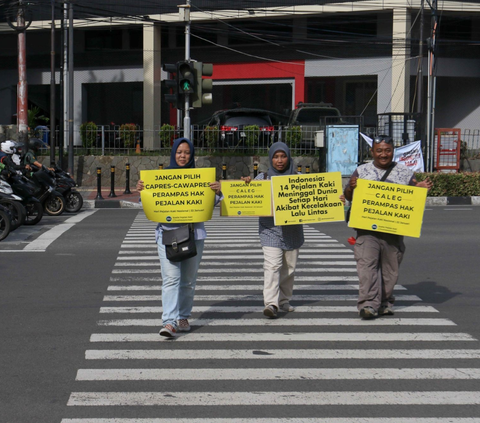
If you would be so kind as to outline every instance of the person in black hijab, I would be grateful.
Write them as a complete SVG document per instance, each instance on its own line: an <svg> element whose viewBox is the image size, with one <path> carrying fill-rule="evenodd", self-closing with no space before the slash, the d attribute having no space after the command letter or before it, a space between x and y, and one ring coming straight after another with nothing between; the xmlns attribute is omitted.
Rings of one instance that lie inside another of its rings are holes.
<svg viewBox="0 0 480 423"><path fill-rule="evenodd" d="M178 224L159 223L156 229L156 240L161 265L162 279L162 302L163 312L162 316L163 326L159 334L168 338L174 337L177 331L190 331L190 325L188 321L193 305L197 274L203 251L206 234L204 222L194 223L195 240L197 255L188 259L178 262L172 262L166 258L165 247L162 243L162 232L179 228ZM194 147L192 142L186 138L175 139L171 152L170 163L166 169L180 169L195 168ZM210 184L210 188L216 192L215 205L221 200L220 183L216 181ZM137 183L137 191L144 190L144 182L140 179Z"/></svg>
<svg viewBox="0 0 480 423"><path fill-rule="evenodd" d="M259 217L259 234L264 256L264 315L270 318L276 318L279 310L292 313L295 309L290 303L293 294L294 276L300 248L304 242L303 224L297 225L275 226L273 217ZM260 180L269 179L274 176L292 175L297 174L291 155L289 147L284 142L276 142L269 148L269 167L266 173L259 173L255 179ZM251 178L241 178L249 183Z"/></svg>

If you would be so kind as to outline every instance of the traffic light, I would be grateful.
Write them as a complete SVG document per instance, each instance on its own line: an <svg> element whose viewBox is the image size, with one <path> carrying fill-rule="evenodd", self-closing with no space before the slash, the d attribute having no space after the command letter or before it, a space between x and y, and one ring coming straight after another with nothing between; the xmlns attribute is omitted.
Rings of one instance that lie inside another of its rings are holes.
<svg viewBox="0 0 480 423"><path fill-rule="evenodd" d="M196 83L195 90L192 101L192 107L196 108L200 108L204 104L212 104L213 99L212 94L213 84L212 79L204 79L203 76L212 76L213 72L213 64L205 64L201 62L194 62L194 67Z"/></svg>
<svg viewBox="0 0 480 423"><path fill-rule="evenodd" d="M174 79L169 79L165 80L165 85L168 91L165 95L165 100L170 103L171 103L174 108L181 109L183 108L183 104L179 94L178 85L178 81L177 64L164 64L162 67L164 71L168 72L174 75Z"/></svg>
<svg viewBox="0 0 480 423"><path fill-rule="evenodd" d="M194 74L194 69L193 62L186 61L182 61L177 63L178 80L178 90L180 94L190 94L195 92L195 86L196 82Z"/></svg>

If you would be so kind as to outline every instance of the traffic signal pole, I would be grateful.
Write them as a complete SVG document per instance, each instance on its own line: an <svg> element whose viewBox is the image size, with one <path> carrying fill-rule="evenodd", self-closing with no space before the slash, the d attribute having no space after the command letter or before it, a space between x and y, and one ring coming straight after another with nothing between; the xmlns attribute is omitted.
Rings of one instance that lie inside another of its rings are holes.
<svg viewBox="0 0 480 423"><path fill-rule="evenodd" d="M187 4L179 6L180 8L180 15L186 23L185 24L185 61L190 62L190 11L190 7L191 1L187 0ZM184 128L184 137L190 140L191 138L191 132L190 107L190 94L185 92L184 122L183 120Z"/></svg>

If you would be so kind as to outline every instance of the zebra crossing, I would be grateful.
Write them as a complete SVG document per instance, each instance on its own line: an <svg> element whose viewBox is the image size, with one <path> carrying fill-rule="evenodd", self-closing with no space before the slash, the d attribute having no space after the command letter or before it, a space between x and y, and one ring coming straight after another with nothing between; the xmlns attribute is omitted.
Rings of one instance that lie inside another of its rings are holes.
<svg viewBox="0 0 480 423"><path fill-rule="evenodd" d="M122 243L99 314L96 331L91 336L83 367L77 372L74 392L70 394L63 423L255 423L279 422L284 423L447 423L480 423L480 346L478 340L459 330L455 323L400 285L396 287L396 315L367 321L358 318L356 308L358 282L352 250L313 227L305 226L305 243L300 252L292 303L297 309L291 313L279 313L279 319L266 319L263 315L263 257L257 233L257 218L219 218L217 209L214 218L206 223L208 235L199 274L191 323L192 330L168 341L157 334L161 324L161 275L154 237L155 224L139 212Z"/></svg>

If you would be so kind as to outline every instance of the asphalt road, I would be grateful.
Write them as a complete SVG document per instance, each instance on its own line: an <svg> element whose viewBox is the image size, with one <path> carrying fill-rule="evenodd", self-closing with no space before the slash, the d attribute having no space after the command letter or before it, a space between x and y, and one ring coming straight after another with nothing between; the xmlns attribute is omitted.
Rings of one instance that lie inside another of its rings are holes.
<svg viewBox="0 0 480 423"><path fill-rule="evenodd" d="M421 306L429 306L435 313L397 313L392 326L383 326L380 320L371 326L359 325L354 311L322 312L304 310L288 314L272 325L261 316L261 292L232 292L234 277L252 276L236 284L261 284L261 267L254 258L235 258L248 253L260 254L256 241L242 241L256 224L240 228L217 220L209 227L210 248L203 261L199 284L219 286L197 291L196 306L233 307L218 314L209 312L193 313L198 322L190 334L174 342L159 342L157 337L159 313L104 315L98 312L105 306L160 306L159 300L124 302L106 301L106 295L123 295L129 292L111 292L112 285L158 285L157 280L139 282L143 270L141 256L154 254L153 250L132 255L130 273L122 273L120 250L133 250L135 235L129 235L139 218L139 210L109 209L81 212L77 216L45 217L37 227L22 228L0 243L1 283L0 324L0 422L17 423L130 423L177 422L270 422L289 417L289 422L343 422L384 422L386 417L404 418L401 422L445 422L480 416L479 358L451 357L447 359L420 360L361 357L362 352L436 349L479 350L480 328L478 324L480 235L480 207L450 207L426 209L421 239L406 239L407 248L399 283L407 289L398 293L419 297ZM352 249L345 240L354 233L341 222L318 225L309 233L310 239L302 250L326 250L316 233L323 232L347 252ZM313 295L345 294L334 289L323 292L307 286L296 291L298 306L355 306L353 301L335 298L331 301L310 301ZM130 349L168 355L151 359L86 359L86 351L118 350L123 352ZM319 265L306 259L300 262L297 285L313 285L328 264ZM414 368L411 376L404 378L392 374L374 381L368 376L351 376L357 369L383 369ZM274 360L230 358L214 359L211 349L227 355L242 350L261 356L285 351L285 358ZM92 336L127 334L153 337L149 342L92 342ZM98 376L105 369L147 369L148 380L129 375ZM323 353L353 352L349 359L309 359L296 354L317 352ZM429 376L422 373L423 368L464 370L468 377ZM424 334L465 334L465 340L421 342ZM410 317L440 319L446 323L419 328L407 322ZM382 340L381 333L413 335L412 342ZM129 404L102 396L106 392L130 392ZM355 337L372 332L375 340L354 342ZM337 369L334 376L316 376L316 370ZM350 264L335 275L355 276ZM290 376L286 370L291 369L305 369L305 374ZM408 405L412 398L421 398L425 405ZM160 295L157 291L133 292L137 295ZM444 405L437 405L442 392L447 392ZM251 312L236 307L253 306L259 309ZM154 273L158 265L153 259L149 265ZM107 406L100 403L111 400L120 404ZM454 405L452 392L462 399ZM231 248L236 248L242 252L228 255ZM139 319L140 323L124 323L130 319ZM238 324L238 319L253 319L249 322ZM324 340L311 342L317 336L324 336ZM292 337L287 342L277 336ZM243 336L233 341L227 337ZM211 370L207 376L200 369Z"/></svg>

